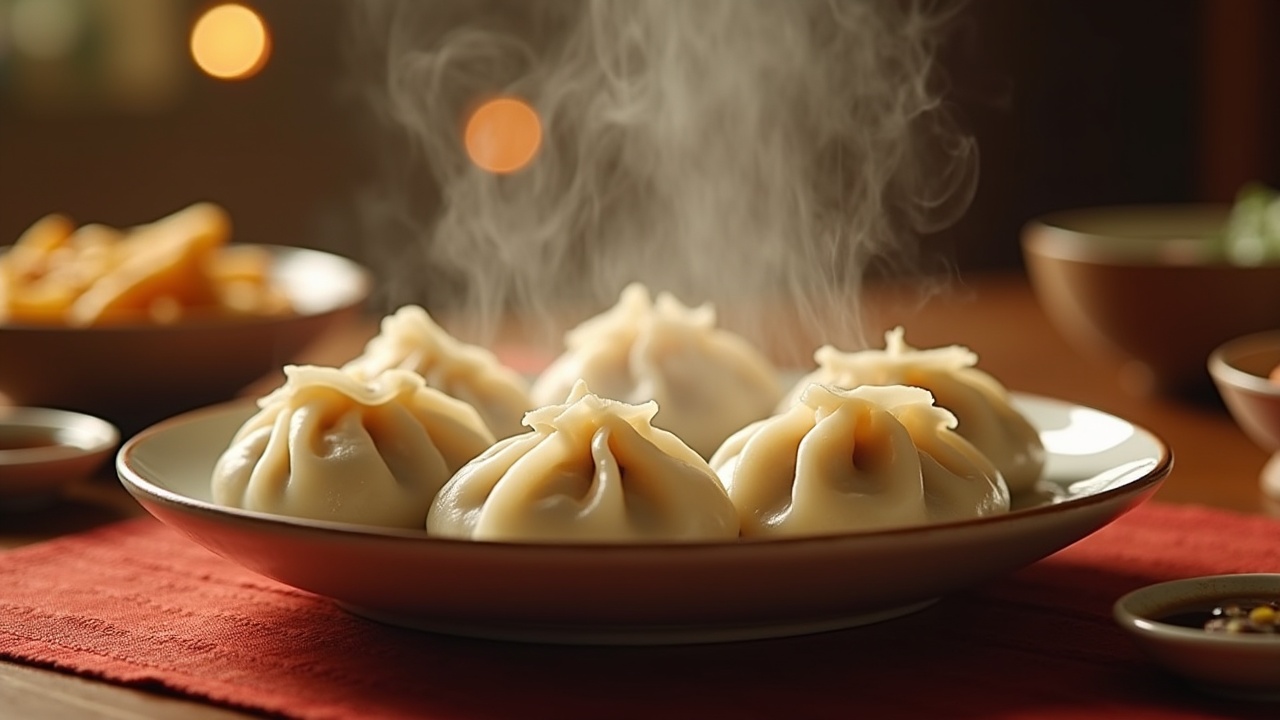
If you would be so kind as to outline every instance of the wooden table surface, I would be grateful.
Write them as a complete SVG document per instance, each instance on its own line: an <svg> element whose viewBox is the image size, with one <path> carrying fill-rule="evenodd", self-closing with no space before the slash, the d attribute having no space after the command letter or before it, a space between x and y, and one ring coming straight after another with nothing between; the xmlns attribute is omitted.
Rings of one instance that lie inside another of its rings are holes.
<svg viewBox="0 0 1280 720"><path fill-rule="evenodd" d="M1218 402L1135 396L1119 384L1119 368L1080 355L1052 328L1022 275L969 277L925 301L910 294L883 290L871 294L865 316L872 334L900 323L907 328L907 342L919 348L960 342L979 354L979 365L1014 391L1046 395L1106 411L1143 426L1164 440L1173 450L1175 467L1155 497L1163 502L1204 504L1244 512L1280 515L1280 508L1260 492L1258 478L1268 455L1246 438ZM244 716L228 710L0 661L0 718L230 718ZM64 503L48 510L22 515L0 515L0 549L8 549L87 529L142 513L106 467L102 474L70 488ZM354 356L373 332L373 320L337 331L319 341L300 359L334 365ZM272 387L277 379L272 375L254 389Z"/></svg>

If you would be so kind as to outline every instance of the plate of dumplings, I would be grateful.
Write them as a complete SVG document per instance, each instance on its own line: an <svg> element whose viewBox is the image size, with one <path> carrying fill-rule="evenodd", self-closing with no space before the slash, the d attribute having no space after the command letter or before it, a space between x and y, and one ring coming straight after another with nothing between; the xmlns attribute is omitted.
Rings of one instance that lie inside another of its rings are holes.
<svg viewBox="0 0 1280 720"><path fill-rule="evenodd" d="M913 349L899 327L886 333L884 347L845 352L829 345L816 350L810 372L786 376L745 339L717 325L715 312L633 284L622 291L617 304L567 332L563 352L534 379L518 374L487 349L453 338L422 308L408 305L387 316L360 355L341 367L288 366L283 384L260 399L203 408L156 424L128 440L116 459L121 482L147 511L207 548L262 575L316 594L371 620L429 632L521 642L628 645L726 642L822 632L878 622L918 611L955 592L1036 561L1098 530L1151 496L1172 467L1172 452L1158 436L1121 418L1060 400L1010 392L964 346Z"/></svg>

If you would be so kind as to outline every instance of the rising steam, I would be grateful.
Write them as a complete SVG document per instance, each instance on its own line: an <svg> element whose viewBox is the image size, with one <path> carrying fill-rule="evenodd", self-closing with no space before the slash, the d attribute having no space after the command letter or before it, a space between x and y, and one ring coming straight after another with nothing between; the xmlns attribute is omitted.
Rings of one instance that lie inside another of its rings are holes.
<svg viewBox="0 0 1280 720"><path fill-rule="evenodd" d="M856 307L835 319L820 311L835 297L856 297L869 263L912 259L918 234L950 225L967 207L976 183L976 147L946 112L934 56L944 18L923 6L885 0L514 0L510 2L384 0L361 3L358 18L366 51L372 38L382 67L374 99L383 119L409 143L392 155L386 184L371 197L372 237L389 294L385 302L464 307L485 321L512 307L537 313L566 306L582 308L575 319L603 310L630 280L672 291L689 304L710 300L730 315L763 299L795 306L820 338L855 327ZM531 166L514 175L496 176L471 165L460 140L462 125L474 105L500 93L524 97L537 109L545 129L544 144ZM425 169L431 183L415 183Z"/></svg>

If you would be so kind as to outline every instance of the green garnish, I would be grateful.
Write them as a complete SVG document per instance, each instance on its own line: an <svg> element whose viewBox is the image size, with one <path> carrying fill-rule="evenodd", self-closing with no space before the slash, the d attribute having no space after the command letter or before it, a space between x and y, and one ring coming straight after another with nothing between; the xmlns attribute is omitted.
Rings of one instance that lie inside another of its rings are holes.
<svg viewBox="0 0 1280 720"><path fill-rule="evenodd" d="M1242 265L1258 265L1270 263L1280 263L1280 192L1262 184L1252 183L1242 187L1231 210L1222 236L1219 241L1219 253L1232 263Z"/></svg>

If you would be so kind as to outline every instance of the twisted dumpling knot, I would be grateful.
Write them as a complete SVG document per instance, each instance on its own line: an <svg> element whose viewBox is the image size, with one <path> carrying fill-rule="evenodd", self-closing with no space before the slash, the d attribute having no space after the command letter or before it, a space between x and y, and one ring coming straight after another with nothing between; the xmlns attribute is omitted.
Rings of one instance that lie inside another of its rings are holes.
<svg viewBox="0 0 1280 720"><path fill-rule="evenodd" d="M800 400L787 411L753 424L730 437L710 461L738 510L744 536L787 536L829 534L908 526L978 517L1008 511L1009 492L996 466L953 430L956 417L935 405L928 390L905 386L863 386L852 390L810 383L801 393Z"/></svg>
<svg viewBox="0 0 1280 720"><path fill-rule="evenodd" d="M367 379L337 368L310 366L287 366L285 383L259 401L259 411L242 424L216 463L210 482L214 501L231 507L320 520L423 529L432 498L454 472L494 443L494 438L473 407L426 385L424 378L409 370L391 369Z"/></svg>
<svg viewBox="0 0 1280 720"><path fill-rule="evenodd" d="M554 404L564 397L578 380L585 380L596 394L631 404L657 400L658 411L653 421L657 426L673 432L707 458L729 434L750 422L769 415L781 394L775 370L765 357L739 336L716 327L716 311L709 303L690 309L665 292L652 299L647 288L637 283L626 287L613 307L585 321L566 334L566 350L538 378L531 391L533 401L543 406Z"/></svg>
<svg viewBox="0 0 1280 720"><path fill-rule="evenodd" d="M707 462L672 433L650 426L657 408L652 402L635 405L595 396L580 379L563 403L533 410L525 416L531 432L503 440L457 472L438 494L427 517L427 530L432 535L483 540L568 542L647 542L724 540L738 537L737 512Z"/></svg>
<svg viewBox="0 0 1280 720"><path fill-rule="evenodd" d="M362 354L342 367L344 371L361 378L372 378L389 369L410 370L422 376L427 385L474 406L486 424L497 437L506 437L522 432L521 417L533 407L526 380L513 370L507 367L488 349L462 342L445 331L422 307L408 304L382 320L379 333L368 342Z"/></svg>
<svg viewBox="0 0 1280 720"><path fill-rule="evenodd" d="M906 344L903 328L896 327L885 334L885 348L843 352L831 346L823 346L814 353L818 367L795 384L777 410L781 412L792 406L813 382L845 388L881 385L906 385L924 388L933 393L935 403L951 411L956 420L955 430L995 463L1013 494L1029 491L1036 485L1043 471L1046 455L1039 433L1014 406L1009 391L993 377L977 367L978 356L967 348L956 345L921 350Z"/></svg>

